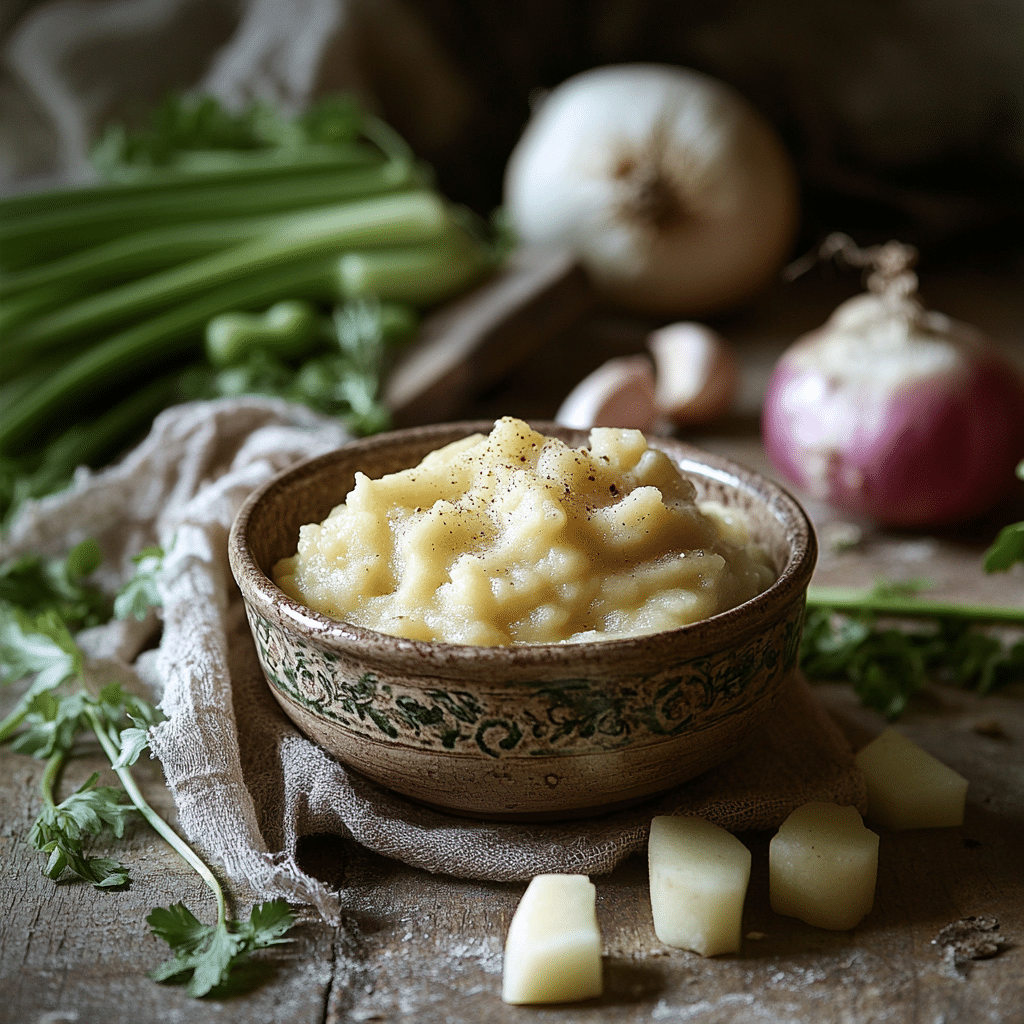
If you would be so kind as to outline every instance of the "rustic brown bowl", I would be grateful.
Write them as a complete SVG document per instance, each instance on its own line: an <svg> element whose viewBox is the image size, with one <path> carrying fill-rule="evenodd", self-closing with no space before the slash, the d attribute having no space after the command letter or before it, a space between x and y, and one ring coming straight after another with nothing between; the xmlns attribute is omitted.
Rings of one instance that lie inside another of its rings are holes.
<svg viewBox="0 0 1024 1024"><path fill-rule="evenodd" d="M321 520L348 495L356 469L374 477L414 465L428 452L475 431L488 433L491 422L420 427L374 436L285 470L251 495L237 515L229 538L231 567L243 595L260 662L275 698L297 726L338 760L401 794L459 815L501 820L543 820L587 815L633 804L704 772L735 754L772 708L797 658L806 592L816 557L815 535L803 510L785 491L755 473L672 439L650 438L692 478L701 497L745 510L755 539L771 554L780 576L767 591L736 608L689 626L641 637L580 644L482 647L398 638L327 617L290 599L269 578L274 563L295 552L300 525ZM540 422L535 428L577 446L588 444L587 433Z"/></svg>

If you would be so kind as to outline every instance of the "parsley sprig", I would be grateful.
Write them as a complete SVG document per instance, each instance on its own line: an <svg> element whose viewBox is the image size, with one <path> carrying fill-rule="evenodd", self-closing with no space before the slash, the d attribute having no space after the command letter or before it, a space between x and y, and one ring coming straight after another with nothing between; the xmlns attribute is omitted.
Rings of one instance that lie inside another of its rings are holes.
<svg viewBox="0 0 1024 1024"><path fill-rule="evenodd" d="M119 839L123 834L127 817L136 809L120 801L124 793L115 787L98 785L99 773L93 773L85 783L59 804L54 803L53 793L57 776L64 760L64 753L60 752L48 759L41 786L44 806L30 833L30 841L36 848L49 855L43 874L55 881L67 872L93 884L96 888L119 888L127 885L129 878L127 869L114 859L88 856L84 853L84 838L99 836L106 826Z"/></svg>
<svg viewBox="0 0 1024 1024"><path fill-rule="evenodd" d="M130 883L129 870L112 858L89 855L88 844L107 832L120 839L131 816L139 813L198 874L214 895L218 915L214 924L204 925L181 903L153 910L147 919L154 934L168 942L175 955L150 974L156 981L186 984L189 995L227 994L245 974L239 971L253 951L282 943L294 919L285 901L279 899L254 907L247 921L230 920L224 888L203 860L148 803L129 770L148 745L148 732L158 719L156 708L116 683L91 691L83 658L72 631L104 620L102 610L111 606L86 580L99 564L98 547L87 541L62 560L22 557L0 565L0 681L31 680L11 711L0 723L0 742L8 742L14 751L46 760L40 786L42 809L30 832L30 842L48 858L42 872L54 881L76 877L100 889L120 889ZM60 803L56 796L60 773L83 733L98 740L121 787L100 785L98 772ZM137 573L113 603L119 616L143 618L159 599L156 584L163 552L148 548L136 558Z"/></svg>
<svg viewBox="0 0 1024 1024"><path fill-rule="evenodd" d="M100 565L102 555L96 540L88 539L75 546L64 558L51 558L36 554L26 554L0 562L0 605L14 606L29 614L39 614L51 610L70 628L75 630L108 621L111 611L111 601L99 588L89 582L89 578Z"/></svg>
<svg viewBox="0 0 1024 1024"><path fill-rule="evenodd" d="M293 916L282 899L255 906L247 922L232 922L230 927L219 919L216 925L203 925L180 901L169 908L155 908L146 919L153 932L167 942L175 951L175 956L150 973L152 979L163 982L185 982L190 995L199 996L215 991L222 992L229 988L232 973L256 950L291 941L284 937L293 924Z"/></svg>
<svg viewBox="0 0 1024 1024"><path fill-rule="evenodd" d="M848 679L863 703L893 720L903 713L911 696L933 677L986 694L1011 681L1024 678L1024 638L1010 645L978 626L1024 626L1024 607L973 605L931 600L919 596L926 585L922 580L902 583L883 583L866 590L812 587L808 590L807 613L801 647L801 668L810 679ZM984 556L983 567L988 572L1005 571L1024 559L1024 522L1004 526ZM911 629L881 624L892 619L917 621L918 625ZM1017 468L1017 476L1024 480L1024 461Z"/></svg>
<svg viewBox="0 0 1024 1024"><path fill-rule="evenodd" d="M140 551L133 559L136 569L133 575L117 594L113 606L114 615L120 619L134 618L140 622L145 618L150 608L158 607L160 603L159 593L157 587L157 578L161 568L164 554L163 549L158 546L149 546Z"/></svg>
<svg viewBox="0 0 1024 1024"><path fill-rule="evenodd" d="M801 645L801 667L809 679L847 679L863 703L893 720L905 711L909 698L933 678L986 694L1014 679L1024 678L1024 639L1008 646L999 638L975 628L978 623L993 622L1024 624L1024 609L960 606L906 596L904 587L881 584L871 590L854 592L812 587L808 593L808 609ZM911 618L922 621L913 627L880 624L880 619Z"/></svg>

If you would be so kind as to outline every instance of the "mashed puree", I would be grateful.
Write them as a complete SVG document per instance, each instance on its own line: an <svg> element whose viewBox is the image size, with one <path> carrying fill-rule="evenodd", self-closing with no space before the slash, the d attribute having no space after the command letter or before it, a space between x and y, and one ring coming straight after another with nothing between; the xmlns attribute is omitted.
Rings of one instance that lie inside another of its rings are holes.
<svg viewBox="0 0 1024 1024"><path fill-rule="evenodd" d="M374 480L357 472L353 489L322 523L302 526L297 555L280 561L273 572L279 586L298 601L330 616L401 637L482 645L550 643L610 639L671 629L731 608L764 590L776 578L763 553L747 543L745 525L722 508L696 506L696 490L665 454L648 446L640 430L593 428L589 448L575 448L537 433L519 419L498 419L490 434L467 437L429 454L418 466Z"/></svg>

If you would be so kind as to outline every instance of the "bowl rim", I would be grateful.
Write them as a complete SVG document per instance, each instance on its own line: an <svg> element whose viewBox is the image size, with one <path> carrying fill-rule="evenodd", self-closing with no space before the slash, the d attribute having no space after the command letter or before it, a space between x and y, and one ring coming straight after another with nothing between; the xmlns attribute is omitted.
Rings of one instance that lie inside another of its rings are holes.
<svg viewBox="0 0 1024 1024"><path fill-rule="evenodd" d="M403 442L431 443L430 450L470 433L489 433L495 420L467 420L404 428L354 440L332 450L291 464L254 489L240 506L231 525L228 541L229 564L244 599L263 615L288 626L320 646L339 651L358 651L360 658L393 663L397 656L422 674L461 674L484 659L491 662L500 657L507 669L527 672L540 666L570 662L605 676L618 673L626 662L664 657L667 663L680 661L680 651L704 652L731 645L765 629L798 601L802 607L817 557L817 541L811 520L796 498L783 487L754 470L675 438L644 433L649 445L665 451L682 470L741 489L757 497L785 528L789 554L776 581L762 593L728 610L671 630L622 638L577 642L483 646L397 637L331 617L300 604L284 592L259 566L248 545L248 527L257 507L297 481L319 473L326 463ZM542 434L558 437L576 446L589 443L589 431L568 428L550 421L526 419L527 424Z"/></svg>

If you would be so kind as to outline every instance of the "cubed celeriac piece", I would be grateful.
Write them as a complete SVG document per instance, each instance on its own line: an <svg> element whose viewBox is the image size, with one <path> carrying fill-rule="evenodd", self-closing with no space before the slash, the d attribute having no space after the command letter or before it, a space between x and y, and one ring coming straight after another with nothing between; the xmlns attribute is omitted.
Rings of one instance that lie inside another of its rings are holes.
<svg viewBox="0 0 1024 1024"><path fill-rule="evenodd" d="M856 754L856 762L867 782L869 819L891 830L957 826L963 823L968 781L895 729L889 728Z"/></svg>
<svg viewBox="0 0 1024 1024"><path fill-rule="evenodd" d="M656 936L664 943L708 956L739 952L743 906L750 875L751 854L741 841L724 829L699 817L658 816L652 820L649 841L650 896Z"/></svg>
<svg viewBox="0 0 1024 1024"><path fill-rule="evenodd" d="M837 930L854 928L872 909L877 874L878 836L865 827L857 808L812 801L794 810L784 822L769 845L770 904L776 913L795 917L816 927Z"/></svg>
<svg viewBox="0 0 1024 1024"><path fill-rule="evenodd" d="M502 1000L512 1004L573 1002L601 995L602 989L601 942L596 915L596 889L585 875L547 874L532 878L515 912L508 931L504 956Z"/></svg>

